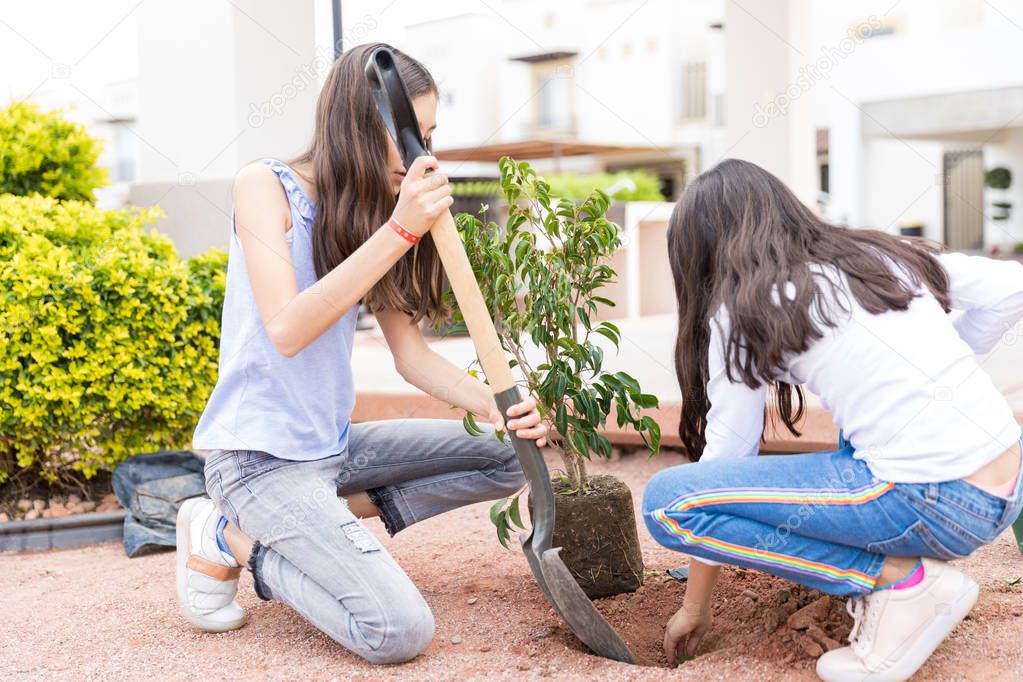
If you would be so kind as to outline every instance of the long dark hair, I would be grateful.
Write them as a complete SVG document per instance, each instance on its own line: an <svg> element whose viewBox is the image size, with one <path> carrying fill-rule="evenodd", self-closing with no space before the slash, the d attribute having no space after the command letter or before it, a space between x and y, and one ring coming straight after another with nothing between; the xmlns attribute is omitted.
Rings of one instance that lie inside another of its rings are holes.
<svg viewBox="0 0 1023 682"><path fill-rule="evenodd" d="M315 130L311 145L294 162L312 164L317 198L317 211L314 223L313 246L315 270L318 278L323 277L353 252L387 221L396 203L387 166L388 135L371 95L364 72L367 56L382 43L354 46L333 63L317 101ZM427 316L435 318L443 316L443 272L434 245L428 233L420 243L399 260L369 292L364 301L371 309L392 308L410 314L416 322ZM412 97L438 92L435 81L423 64L390 46L399 71Z"/></svg>
<svg viewBox="0 0 1023 682"><path fill-rule="evenodd" d="M828 224L806 207L776 176L749 162L729 158L699 176L686 190L671 215L668 232L669 256L678 304L679 325L675 353L676 370L683 397L679 435L691 458L699 459L705 446L706 416L710 406L707 394L710 325L720 305L726 309L730 322L724 346L728 379L756 388L766 382L775 395L780 417L789 432L799 436L796 424L805 412L803 389L772 378L772 370L783 367L786 353L801 353L823 335L819 323L831 327L837 324L821 289L823 280L835 302L842 299L836 282L813 275L811 265L832 265L845 275L850 295L871 314L907 309L922 282L948 312L950 306L947 274L932 255L938 246L870 229L850 229ZM890 268L893 262L906 272L908 282L895 275Z"/></svg>

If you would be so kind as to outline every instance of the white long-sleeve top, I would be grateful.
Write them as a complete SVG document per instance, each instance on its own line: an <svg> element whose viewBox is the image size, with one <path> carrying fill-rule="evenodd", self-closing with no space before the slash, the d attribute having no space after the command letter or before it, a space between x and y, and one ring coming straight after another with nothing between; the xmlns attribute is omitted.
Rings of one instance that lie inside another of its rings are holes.
<svg viewBox="0 0 1023 682"><path fill-rule="evenodd" d="M854 456L865 461L878 479L897 482L938 482L966 477L984 466L1020 439L1020 429L1007 402L980 367L974 354L988 353L1023 316L1023 264L949 252L936 256L949 275L952 308L963 312L957 319L947 314L925 286L906 311L888 311L875 316L862 308L848 291L844 276L833 266L816 266L815 271L838 282L848 315L831 302L826 283L821 286L837 327L819 326L825 335L805 352L785 359L788 372L777 371L776 378L792 384L803 384L821 400L856 451ZM763 430L766 384L754 389L727 377L723 345L730 322L723 306L711 321L706 446L701 461L757 455Z"/></svg>

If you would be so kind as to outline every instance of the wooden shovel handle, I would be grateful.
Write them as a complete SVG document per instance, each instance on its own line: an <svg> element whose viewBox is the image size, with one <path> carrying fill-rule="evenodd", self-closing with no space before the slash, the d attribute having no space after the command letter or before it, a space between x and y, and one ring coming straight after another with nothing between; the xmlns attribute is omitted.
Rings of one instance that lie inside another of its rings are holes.
<svg viewBox="0 0 1023 682"><path fill-rule="evenodd" d="M478 355L479 361L493 392L497 394L517 386L514 379L488 309L459 236L451 212L446 210L434 223L430 232Z"/></svg>

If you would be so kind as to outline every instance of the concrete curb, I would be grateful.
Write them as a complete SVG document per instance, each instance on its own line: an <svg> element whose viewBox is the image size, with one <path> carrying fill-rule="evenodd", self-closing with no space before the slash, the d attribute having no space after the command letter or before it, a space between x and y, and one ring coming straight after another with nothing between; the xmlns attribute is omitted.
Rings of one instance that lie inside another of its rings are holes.
<svg viewBox="0 0 1023 682"><path fill-rule="evenodd" d="M404 392L386 393L359 392L352 417L355 422L396 419L462 419L463 412L425 394ZM763 452L776 453L794 453L832 450L837 446L838 432L826 410L809 408L800 429L802 436L796 439L782 427L775 433L768 425L766 442L763 447ZM662 430L662 445L672 447L681 447L681 442L676 432L681 408L680 404L668 404L660 408L643 411L658 422ZM616 445L643 445L640 437L632 431L617 428L613 412L608 421L608 426L600 432Z"/></svg>
<svg viewBox="0 0 1023 682"><path fill-rule="evenodd" d="M123 525L127 512L123 510L108 512L91 512L55 518L46 518L30 520L17 520L0 524L0 552L16 552L73 548L115 540L120 540L123 536Z"/></svg>
<svg viewBox="0 0 1023 682"><path fill-rule="evenodd" d="M359 392L352 417L355 422L396 419L463 419L462 411L423 393L403 392ZM779 420L774 426L769 422L765 431L766 439L760 450L765 453L802 453L835 450L838 440L838 430L827 410L811 404L807 406L805 417L799 425L801 436L797 437L788 432ZM662 445L676 448L682 446L677 431L681 409L680 403L667 403L656 409L644 410L643 413L654 418L662 428ZM617 429L613 412L609 417L607 427L600 432L616 445L643 445L639 436L630 430ZM1018 423L1023 424L1023 385L1007 395Z"/></svg>

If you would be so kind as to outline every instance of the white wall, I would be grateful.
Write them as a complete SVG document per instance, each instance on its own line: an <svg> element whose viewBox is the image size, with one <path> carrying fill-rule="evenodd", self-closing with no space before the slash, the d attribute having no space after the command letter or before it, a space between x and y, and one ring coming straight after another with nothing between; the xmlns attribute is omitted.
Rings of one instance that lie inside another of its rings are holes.
<svg viewBox="0 0 1023 682"><path fill-rule="evenodd" d="M791 66L800 51L794 44L790 24L790 0L761 0L752 11L735 3L726 3L725 20L725 55L727 74L726 78L728 98L726 121L730 148L727 155L756 163L788 183L792 182L794 162L798 157L789 149L793 142L791 119L806 104L797 97L786 96L790 83Z"/></svg>
<svg viewBox="0 0 1023 682"><path fill-rule="evenodd" d="M850 224L855 227L870 227L893 233L898 232L899 223L919 220L925 224L924 236L939 241L943 241L942 210L943 196L940 171L935 172L935 167L941 169L943 148L940 143L913 141L911 145L896 139L868 139L864 145L863 168L863 209L860 222Z"/></svg>
<svg viewBox="0 0 1023 682"><path fill-rule="evenodd" d="M243 0L233 3L182 0L175 3L143 3L139 8L139 136L144 142L140 149L140 180L144 182L178 182L186 186L200 180L233 177L240 166L261 156L291 156L303 148L312 133L314 105L318 91L317 69L329 67L331 55L318 57L315 51L312 0L284 4L266 0Z"/></svg>
<svg viewBox="0 0 1023 682"><path fill-rule="evenodd" d="M1005 166L1013 173L1012 184L1007 191L985 189L985 213L990 216L992 202L997 201L1009 202L1013 204L1008 221L994 221L988 218L985 223L985 243L1011 249L1013 245L1023 241L1023 128L1014 128L997 137L997 142L986 145L984 151L984 164L986 170L999 166Z"/></svg>
<svg viewBox="0 0 1023 682"><path fill-rule="evenodd" d="M864 137L862 108L866 103L920 96L1003 88L1023 84L1023 34L1013 22L1023 20L1023 1L1000 3L1001 15L973 2L938 4L906 0L893 11L904 30L901 34L864 40L828 78L827 104L822 106L831 131L831 195L830 218L847 220L851 225L885 225L899 214L926 220L930 236L941 238L940 188L942 131L937 131L925 140L906 138ZM955 140L957 133L951 120L946 136L949 145L962 146ZM869 3L862 10L868 14L888 3ZM827 20L834 25L844 23L832 5L834 12ZM980 144L990 135L977 133L975 144ZM988 157L984 166L992 166Z"/></svg>
<svg viewBox="0 0 1023 682"><path fill-rule="evenodd" d="M432 6L428 12L412 0L396 0L377 13L378 3L354 0L345 3L345 19L373 14L376 27L357 42L380 40L390 42L425 62L439 82L442 92L437 143L439 149L532 138L536 95L531 66L510 58L553 51L576 51L573 68L577 136L587 141L657 147L667 150L681 144L707 148L703 156L716 160L712 147L718 140L706 125L683 125L677 121L679 68L684 61L708 61L720 35L707 26L723 16L723 0L691 0L681 3L670 0L624 0L620 1L570 0L554 3L538 0L495 0L487 3L455 2ZM723 89L721 62L708 64L709 77ZM562 167L575 167L578 162L565 159Z"/></svg>
<svg viewBox="0 0 1023 682"><path fill-rule="evenodd" d="M446 19L422 22L408 27L406 32L408 47L396 46L407 51L426 66L437 81L440 94L436 143L443 139L443 146L451 148L477 144L494 135L498 125L501 89L499 80L493 76L503 65L502 55L493 49L493 33L500 29L500 21L496 16L479 13L468 13ZM456 49L453 43L452 36L458 36Z"/></svg>

